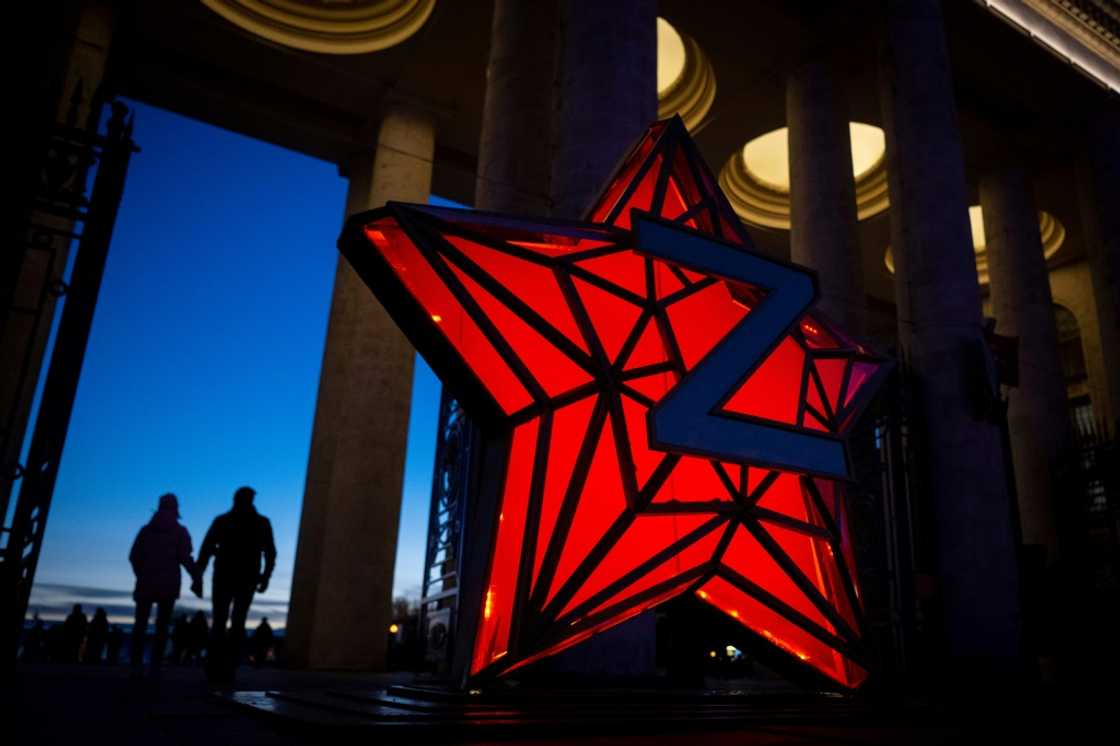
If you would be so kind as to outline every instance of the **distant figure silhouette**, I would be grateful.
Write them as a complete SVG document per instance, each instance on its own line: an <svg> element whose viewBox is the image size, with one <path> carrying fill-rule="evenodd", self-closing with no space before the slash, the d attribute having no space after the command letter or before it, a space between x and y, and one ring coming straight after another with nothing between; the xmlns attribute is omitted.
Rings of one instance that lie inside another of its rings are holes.
<svg viewBox="0 0 1120 746"><path fill-rule="evenodd" d="M123 645L123 633L119 625L113 624L110 628L108 636L106 662L109 665L115 665L119 662L120 652Z"/></svg>
<svg viewBox="0 0 1120 746"><path fill-rule="evenodd" d="M186 658L186 662L198 666L202 661L203 651L206 649L209 635L209 627L205 613L199 609L192 617L188 628L189 637Z"/></svg>
<svg viewBox="0 0 1120 746"><path fill-rule="evenodd" d="M194 578L198 577L198 571L192 556L192 545L189 533L179 522L178 500L175 495L168 493L160 497L157 511L149 523L140 529L132 547L129 558L136 577L134 596L136 603L136 615L132 635L130 660L134 675L142 674L144 645L152 604L157 604L156 633L151 655L150 669L154 676L160 669L175 601L180 597L181 578L180 565Z"/></svg>
<svg viewBox="0 0 1120 746"><path fill-rule="evenodd" d="M33 618L32 626L24 634L21 658L25 663L38 663L46 660L46 628L37 611Z"/></svg>
<svg viewBox="0 0 1120 746"><path fill-rule="evenodd" d="M80 659L82 645L85 639L88 626L88 621L83 611L81 604L74 604L71 613L64 621L62 630L63 650L63 662L78 663Z"/></svg>
<svg viewBox="0 0 1120 746"><path fill-rule="evenodd" d="M276 554L271 525L268 519L258 513L253 505L255 491L249 487L242 487L235 491L232 510L215 518L205 537L199 556L199 583L211 557L216 557L212 583L213 612L210 644L207 659L207 676L215 683L231 682L239 658L245 631L246 618L255 592L266 591L275 564ZM227 619L230 623L228 638L226 634Z"/></svg>
<svg viewBox="0 0 1120 746"><path fill-rule="evenodd" d="M88 664L100 664L102 659L109 632L109 624L105 608L98 607L88 628L86 647L84 655L84 662Z"/></svg>
<svg viewBox="0 0 1120 746"><path fill-rule="evenodd" d="M183 613L177 616L173 626L171 635L172 647L172 662L176 665L183 664L189 642L189 620L187 614Z"/></svg>
<svg viewBox="0 0 1120 746"><path fill-rule="evenodd" d="M267 617L262 617L261 621L255 630L252 639L253 658L256 666L263 666L267 661L268 655L274 643L274 634Z"/></svg>

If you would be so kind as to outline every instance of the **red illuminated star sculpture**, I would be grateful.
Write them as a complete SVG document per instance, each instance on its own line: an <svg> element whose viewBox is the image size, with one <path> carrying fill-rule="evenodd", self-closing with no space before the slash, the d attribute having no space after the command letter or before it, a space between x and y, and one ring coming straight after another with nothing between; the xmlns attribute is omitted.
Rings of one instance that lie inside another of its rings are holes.
<svg viewBox="0 0 1120 746"><path fill-rule="evenodd" d="M841 484L850 477L844 437L888 364L809 309L816 291L812 272L758 255L678 118L655 124L629 153L583 222L535 219L397 203L350 219L339 247L420 352L481 427L507 434L504 463L482 479L499 479L500 505L492 516L486 584L477 620L460 620L473 630L469 675L475 680L510 673L687 592L692 592L801 664L850 689L867 677L861 637L862 611Z"/></svg>

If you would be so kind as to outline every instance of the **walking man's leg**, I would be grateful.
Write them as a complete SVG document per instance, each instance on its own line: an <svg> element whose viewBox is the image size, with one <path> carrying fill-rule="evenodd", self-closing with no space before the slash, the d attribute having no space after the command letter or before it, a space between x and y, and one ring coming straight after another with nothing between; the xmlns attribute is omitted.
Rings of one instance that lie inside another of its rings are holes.
<svg viewBox="0 0 1120 746"><path fill-rule="evenodd" d="M233 608L231 620L230 641L232 660L235 666L239 663L244 644L247 615L251 604L255 589L253 585L247 585L236 589L233 595Z"/></svg>
<svg viewBox="0 0 1120 746"><path fill-rule="evenodd" d="M213 614L210 641L206 664L206 674L208 679L215 682L220 682L230 678L231 666L229 659L229 646L227 642L226 627L229 617L231 604L233 599L227 584L223 583L216 577L212 585Z"/></svg>

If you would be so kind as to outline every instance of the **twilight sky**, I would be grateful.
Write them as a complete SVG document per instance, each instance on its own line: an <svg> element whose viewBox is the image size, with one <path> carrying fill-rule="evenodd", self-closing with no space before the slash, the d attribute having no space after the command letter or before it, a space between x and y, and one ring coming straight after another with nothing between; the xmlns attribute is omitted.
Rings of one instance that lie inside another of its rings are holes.
<svg viewBox="0 0 1120 746"><path fill-rule="evenodd" d="M75 601L128 614L133 578L126 557L136 532L150 517L161 492L178 494L183 518L197 549L212 518L229 507L234 489L245 483L257 489L256 507L272 520L279 557L271 588L256 607L282 626L289 592L320 365L337 254L335 242L342 223L346 185L335 166L138 103L134 138L142 150L133 158L107 264L48 525L30 608L49 618ZM419 357L415 373L395 582L396 594L419 595L440 383Z"/></svg>

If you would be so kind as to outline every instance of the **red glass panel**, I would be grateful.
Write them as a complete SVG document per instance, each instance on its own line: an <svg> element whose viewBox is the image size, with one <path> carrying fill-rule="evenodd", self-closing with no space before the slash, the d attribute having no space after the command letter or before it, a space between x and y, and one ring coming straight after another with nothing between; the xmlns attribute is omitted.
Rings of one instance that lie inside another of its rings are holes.
<svg viewBox="0 0 1120 746"><path fill-rule="evenodd" d="M538 422L534 420L519 427L514 431L494 548L476 641L471 672L476 673L484 667L506 655L513 612L513 601L517 584L517 573L523 540L538 426Z"/></svg>
<svg viewBox="0 0 1120 746"><path fill-rule="evenodd" d="M670 269L670 265L661 261L654 261L654 269L655 287L658 299L662 299L684 288L683 284L677 276Z"/></svg>
<svg viewBox="0 0 1120 746"><path fill-rule="evenodd" d="M533 580L534 589L540 573L541 565L571 478L574 465L586 434L597 396L590 396L557 410L554 414L546 473L542 496L542 502L535 556Z"/></svg>
<svg viewBox="0 0 1120 746"><path fill-rule="evenodd" d="M727 411L795 425L805 356L804 350L792 338L787 336L732 396L722 408Z"/></svg>
<svg viewBox="0 0 1120 746"><path fill-rule="evenodd" d="M830 632L834 631L829 621L805 595L759 542L746 528L739 526L736 531L722 559L723 564L762 588L806 617Z"/></svg>
<svg viewBox="0 0 1120 746"><path fill-rule="evenodd" d="M518 315L495 298L454 265L450 265L457 277L505 339L509 345L549 396L556 396L591 381L591 374L554 346Z"/></svg>
<svg viewBox="0 0 1120 746"><path fill-rule="evenodd" d="M653 196L662 160L658 155L652 165L643 176L637 187L612 221L615 226L628 231L631 226L631 210L636 209L644 211L650 211Z"/></svg>
<svg viewBox="0 0 1120 746"><path fill-rule="evenodd" d="M656 402L660 400L670 388L675 385L676 375L670 372L663 372L636 378L628 379L625 383Z"/></svg>
<svg viewBox="0 0 1120 746"><path fill-rule="evenodd" d="M722 578L716 576L696 592L698 597L723 611L753 631L808 665L812 666L825 675L847 687L857 686L867 675L861 671L853 671L854 664L850 664L836 651L765 605Z"/></svg>
<svg viewBox="0 0 1120 746"><path fill-rule="evenodd" d="M622 251L578 261L577 265L590 271L608 281L632 292L644 298L646 294L646 284L645 263L644 259L632 251Z"/></svg>
<svg viewBox="0 0 1120 746"><path fill-rule="evenodd" d="M665 362L668 360L666 347L662 339L655 320L651 316L647 321L638 341L625 362L625 369L629 370Z"/></svg>
<svg viewBox="0 0 1120 746"><path fill-rule="evenodd" d="M591 609L586 616L590 617L616 604L620 604L658 584L689 571L712 560L720 539L725 531L725 525L721 524L656 568L654 572L648 573L624 588L625 589ZM661 520L676 520L687 516L657 516ZM637 521L645 521L655 517L649 516L638 516ZM706 521L711 516L704 516Z"/></svg>
<svg viewBox="0 0 1120 746"><path fill-rule="evenodd" d="M549 268L449 234L446 239L500 283L515 294L521 301L538 313L541 317L584 351L588 351L586 344L553 273Z"/></svg>
<svg viewBox="0 0 1120 746"><path fill-rule="evenodd" d="M590 318L601 343L609 359L614 360L634 326L641 313L641 308L609 292L578 278L574 278L574 283Z"/></svg>
<svg viewBox="0 0 1120 746"><path fill-rule="evenodd" d="M711 461L696 456L681 456L669 476L653 498L653 503L686 502L730 502L732 498Z"/></svg>
<svg viewBox="0 0 1120 746"><path fill-rule="evenodd" d="M655 134L652 127L627 158L625 163L608 187L603 195L598 199L590 212L590 220L594 223L600 223L604 222L655 146L660 130Z"/></svg>
<svg viewBox="0 0 1120 746"><path fill-rule="evenodd" d="M756 504L762 508L786 515L797 520L808 521L809 517L806 511L806 498L802 490L798 475L793 473L783 472L778 477L766 490ZM751 470L756 473L761 470Z"/></svg>
<svg viewBox="0 0 1120 746"><path fill-rule="evenodd" d="M627 531L601 561L561 612L561 616L568 613L593 596L680 540L692 531L711 520L711 515L688 515L660 516L638 516ZM648 587L681 573L681 555L675 555L653 568L641 577ZM623 599L624 590L599 604L604 607ZM693 566L706 560L701 557ZM690 565L682 570L691 569Z"/></svg>
<svg viewBox="0 0 1120 746"><path fill-rule="evenodd" d="M839 410L839 398L845 370L848 361L844 359L818 359L813 362L824 387L824 391L833 412Z"/></svg>
<svg viewBox="0 0 1120 746"><path fill-rule="evenodd" d="M621 482L616 451L609 418L605 423L562 551L557 564L556 574L546 600L551 600L612 524L619 518L626 507L625 496Z"/></svg>
<svg viewBox="0 0 1120 746"><path fill-rule="evenodd" d="M722 282L717 282L669 306L667 312L686 367L690 370L746 316L747 310L733 301L726 284Z"/></svg>
<svg viewBox="0 0 1120 746"><path fill-rule="evenodd" d="M366 234L389 263L397 277L416 300L505 412L511 413L532 403L530 395L469 315L405 234L391 218L384 218L367 227Z"/></svg>
<svg viewBox="0 0 1120 746"><path fill-rule="evenodd" d="M648 408L624 395L621 399L629 446L636 472L636 483L639 490L643 487L656 468L666 456L665 452L651 450L648 440L647 418Z"/></svg>

